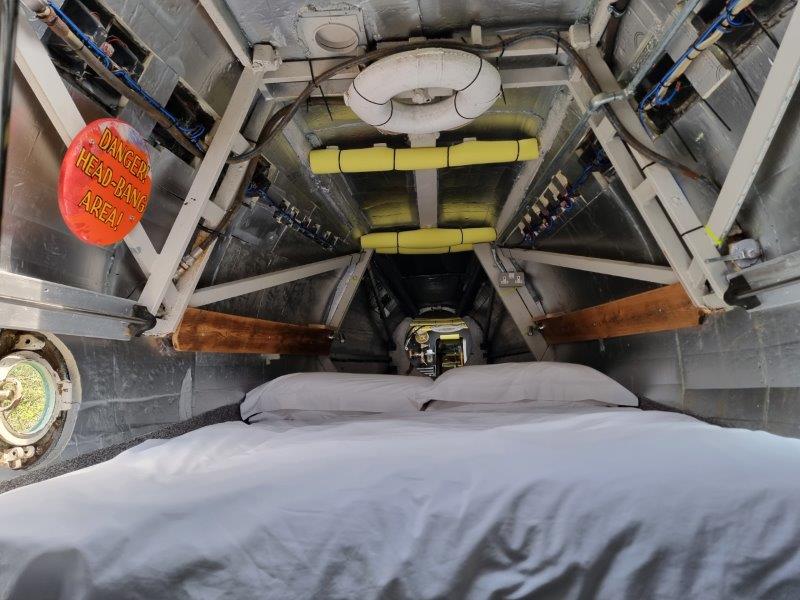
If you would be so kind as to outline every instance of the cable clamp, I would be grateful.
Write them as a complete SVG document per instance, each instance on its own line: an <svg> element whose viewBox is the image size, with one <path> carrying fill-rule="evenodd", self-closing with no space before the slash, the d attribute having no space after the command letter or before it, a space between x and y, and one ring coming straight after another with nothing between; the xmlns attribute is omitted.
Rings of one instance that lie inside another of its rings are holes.
<svg viewBox="0 0 800 600"><path fill-rule="evenodd" d="M609 4L607 9L613 18L620 18L625 15L627 11L627 7L622 10L618 10L613 4Z"/></svg>

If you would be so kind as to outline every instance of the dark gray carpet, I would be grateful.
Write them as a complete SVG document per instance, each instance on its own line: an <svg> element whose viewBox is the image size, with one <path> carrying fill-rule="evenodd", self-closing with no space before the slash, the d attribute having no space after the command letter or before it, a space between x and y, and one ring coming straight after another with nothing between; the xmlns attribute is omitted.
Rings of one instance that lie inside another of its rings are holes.
<svg viewBox="0 0 800 600"><path fill-rule="evenodd" d="M733 427L732 425L716 418L702 416L667 405L641 397L639 399L639 408L642 410L655 410L669 412L674 412L688 415L704 422L722 427L729 428Z"/></svg>
<svg viewBox="0 0 800 600"><path fill-rule="evenodd" d="M109 460L124 451L139 444L147 439L169 439L208 425L224 422L241 420L238 403L213 410L179 423L172 424L143 436L136 437L126 442L114 445L45 467L27 472L11 480L0 482L0 493L35 483Z"/></svg>

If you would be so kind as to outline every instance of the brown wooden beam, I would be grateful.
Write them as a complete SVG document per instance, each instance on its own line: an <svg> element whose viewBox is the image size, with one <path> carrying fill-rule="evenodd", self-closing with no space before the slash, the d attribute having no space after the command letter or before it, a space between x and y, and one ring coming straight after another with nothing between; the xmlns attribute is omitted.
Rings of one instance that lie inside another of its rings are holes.
<svg viewBox="0 0 800 600"><path fill-rule="evenodd" d="M172 337L173 345L178 351L238 353L277 354L321 356L330 354L332 330L324 326L316 325L304 326L225 314L193 308L188 308L185 313L182 321Z"/></svg>
<svg viewBox="0 0 800 600"><path fill-rule="evenodd" d="M553 344L611 338L646 333L672 330L698 326L708 312L694 305L680 284L674 284L611 302L565 314L550 316L538 321L545 339L549 344Z"/></svg>

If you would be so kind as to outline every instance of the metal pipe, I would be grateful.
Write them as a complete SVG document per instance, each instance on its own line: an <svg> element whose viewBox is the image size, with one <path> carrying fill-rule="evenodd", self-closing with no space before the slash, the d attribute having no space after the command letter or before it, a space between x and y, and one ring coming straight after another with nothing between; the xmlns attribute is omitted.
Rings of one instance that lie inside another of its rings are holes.
<svg viewBox="0 0 800 600"><path fill-rule="evenodd" d="M174 124L138 94L132 90L113 74L95 55L56 13L50 6L42 5L42 9L35 12L36 17L47 25L50 30L61 39L107 83L118 93L131 101L143 110L169 133L179 144L193 155L198 157L202 157L202 152L187 140L183 134L175 130ZM41 4L37 0L33 0L32 4ZM118 68L116 64L112 60L112 65Z"/></svg>
<svg viewBox="0 0 800 600"><path fill-rule="evenodd" d="M18 10L17 0L0 0L0 41L0 229L1 231L5 191L5 182L7 167L7 154L9 139L9 129L13 83L16 25Z"/></svg>

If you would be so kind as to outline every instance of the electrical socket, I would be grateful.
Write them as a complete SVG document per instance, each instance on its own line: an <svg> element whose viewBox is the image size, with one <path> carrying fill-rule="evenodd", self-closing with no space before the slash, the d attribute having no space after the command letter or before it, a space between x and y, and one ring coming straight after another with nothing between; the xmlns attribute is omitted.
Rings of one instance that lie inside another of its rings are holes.
<svg viewBox="0 0 800 600"><path fill-rule="evenodd" d="M498 283L500 287L521 287L525 285L525 281L524 272L508 272L500 273L499 276Z"/></svg>

